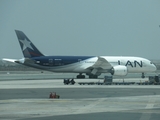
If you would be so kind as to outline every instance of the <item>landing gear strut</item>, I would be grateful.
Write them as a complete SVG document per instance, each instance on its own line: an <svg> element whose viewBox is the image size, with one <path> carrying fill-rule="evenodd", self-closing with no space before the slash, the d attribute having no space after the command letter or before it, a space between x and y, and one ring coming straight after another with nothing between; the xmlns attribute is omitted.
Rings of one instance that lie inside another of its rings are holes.
<svg viewBox="0 0 160 120"><path fill-rule="evenodd" d="M81 72L78 76L77 74L77 78L85 78L85 75L81 75L83 74Z"/></svg>
<svg viewBox="0 0 160 120"><path fill-rule="evenodd" d="M144 78L145 78L145 77L143 72L141 77Z"/></svg>

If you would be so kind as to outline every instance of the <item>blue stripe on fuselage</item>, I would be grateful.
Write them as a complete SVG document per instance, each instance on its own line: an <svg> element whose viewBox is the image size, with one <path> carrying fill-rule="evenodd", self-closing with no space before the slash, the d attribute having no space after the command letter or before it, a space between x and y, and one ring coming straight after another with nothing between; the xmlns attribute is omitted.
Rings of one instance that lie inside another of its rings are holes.
<svg viewBox="0 0 160 120"><path fill-rule="evenodd" d="M79 62L87 59L95 57L96 56L43 56L39 57L36 57L30 58L34 60L36 64L43 66L50 66L54 67L59 66L63 66Z"/></svg>

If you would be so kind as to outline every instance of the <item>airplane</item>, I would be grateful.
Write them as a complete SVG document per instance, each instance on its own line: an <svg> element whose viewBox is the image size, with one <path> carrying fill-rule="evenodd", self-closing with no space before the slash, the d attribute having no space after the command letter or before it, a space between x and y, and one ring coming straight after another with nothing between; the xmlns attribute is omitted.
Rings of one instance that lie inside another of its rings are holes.
<svg viewBox="0 0 160 120"><path fill-rule="evenodd" d="M27 66L28 66L39 69L49 71L60 73L78 73L77 78L85 78L85 74L89 76L89 78L96 78L103 73L110 73L111 75L118 76L125 76L129 73L142 73L142 78L145 78L144 74L148 72L152 72L156 71L156 66L149 60L141 57L125 56L74 56L46 56L39 51L36 47L22 31L16 30L15 30L22 52L24 56L24 58L20 59L9 59L5 58L2 60L13 62Z"/></svg>

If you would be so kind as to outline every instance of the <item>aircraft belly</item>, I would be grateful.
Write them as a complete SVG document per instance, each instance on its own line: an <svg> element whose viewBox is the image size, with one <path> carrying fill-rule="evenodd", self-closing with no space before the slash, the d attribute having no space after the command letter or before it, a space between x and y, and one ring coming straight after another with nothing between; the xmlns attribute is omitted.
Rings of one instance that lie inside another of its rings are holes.
<svg viewBox="0 0 160 120"><path fill-rule="evenodd" d="M143 67L144 68L138 67L133 67L135 68L131 67L129 67L127 68L129 73L144 72L148 72L148 70L147 69Z"/></svg>

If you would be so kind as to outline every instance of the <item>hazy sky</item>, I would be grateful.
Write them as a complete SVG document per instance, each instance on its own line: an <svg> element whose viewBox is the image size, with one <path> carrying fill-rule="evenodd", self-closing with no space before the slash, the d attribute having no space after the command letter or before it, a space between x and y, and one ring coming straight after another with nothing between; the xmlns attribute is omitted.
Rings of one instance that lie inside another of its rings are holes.
<svg viewBox="0 0 160 120"><path fill-rule="evenodd" d="M22 30L35 45L43 54L50 55L91 55L98 56L102 55L111 56L109 55L116 56L114 55L123 56L138 56L150 59L160 59L160 0L0 0L0 58L22 58L23 56L14 29Z"/></svg>

